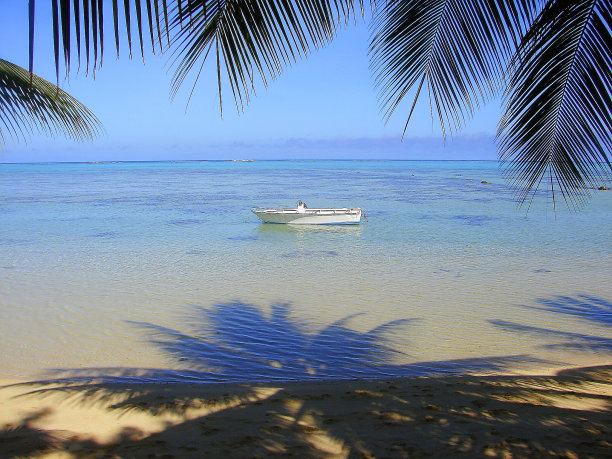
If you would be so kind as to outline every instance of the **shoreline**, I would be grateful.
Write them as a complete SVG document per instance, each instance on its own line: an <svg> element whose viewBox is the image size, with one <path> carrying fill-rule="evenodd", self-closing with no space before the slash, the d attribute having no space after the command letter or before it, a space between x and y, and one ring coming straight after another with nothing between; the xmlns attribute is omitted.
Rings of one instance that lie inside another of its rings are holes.
<svg viewBox="0 0 612 459"><path fill-rule="evenodd" d="M99 457L105 455L124 457L191 457L214 456L247 457L281 454L306 457L367 457L446 456L457 455L489 457L563 456L567 457L602 456L612 447L612 364L586 367L556 368L554 372L533 370L516 374L413 377L397 379L194 384L182 383L115 383L67 384L0 381L0 441L3 445L1 457Z"/></svg>

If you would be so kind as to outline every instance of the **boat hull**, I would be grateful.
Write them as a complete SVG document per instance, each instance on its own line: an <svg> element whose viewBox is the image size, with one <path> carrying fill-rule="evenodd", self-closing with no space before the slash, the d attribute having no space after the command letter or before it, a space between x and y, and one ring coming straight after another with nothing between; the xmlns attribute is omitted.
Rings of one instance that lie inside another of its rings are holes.
<svg viewBox="0 0 612 459"><path fill-rule="evenodd" d="M353 224L360 224L362 213L361 209L308 209L309 211L300 213L294 210L281 211L275 210L252 210L264 223L300 225L330 225Z"/></svg>

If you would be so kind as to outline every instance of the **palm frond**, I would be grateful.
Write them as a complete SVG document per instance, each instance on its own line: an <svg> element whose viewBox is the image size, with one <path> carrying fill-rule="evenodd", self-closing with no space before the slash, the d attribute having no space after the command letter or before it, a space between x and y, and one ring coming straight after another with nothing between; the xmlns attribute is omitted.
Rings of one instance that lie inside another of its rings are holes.
<svg viewBox="0 0 612 459"><path fill-rule="evenodd" d="M63 133L69 138L80 141L89 140L101 133L101 125L98 119L82 104L77 100L51 83L21 67L4 60L0 59L0 146L9 138L20 140L26 140L35 132L43 132L51 135Z"/></svg>
<svg viewBox="0 0 612 459"><path fill-rule="evenodd" d="M303 0L271 2L263 0L123 0L123 10L119 9L118 0L111 0L114 43L118 55L122 36L126 37L131 58L132 52L132 30L136 29L141 54L144 58L146 43L150 42L153 53L163 50L162 34L171 45L179 45L174 54L177 67L171 91L173 96L191 71L203 65L211 49L215 49L219 84L223 74L227 75L237 105L240 109L247 103L254 88L254 78L259 75L264 86L287 66L309 53L311 49L323 46L336 35L337 28L363 12L365 0ZM78 60L85 57L87 72L91 68L94 72L102 63L104 44L104 0L52 0L53 39L56 76L58 82L62 61L68 75L70 70L72 49L76 49ZM30 51L33 55L35 0L30 0ZM29 70L33 72L33 58L31 57ZM71 43L76 38L76 47Z"/></svg>
<svg viewBox="0 0 612 459"><path fill-rule="evenodd" d="M177 2L171 10L170 29L177 32L171 45L175 47L174 56L175 71L171 91L173 97L192 71L197 70L196 80L212 49L216 61L219 98L222 108L222 74L226 75L239 112L248 104L257 76L265 86L285 68L300 58L306 56L311 50L325 45L335 36L337 29L359 13L355 11L357 4L362 15L364 7L363 0L336 0L332 2L324 2L313 0L288 0L273 2L261 0L246 1L234 0L192 0L186 3Z"/></svg>
<svg viewBox="0 0 612 459"><path fill-rule="evenodd" d="M576 2L561 0L550 0L524 38L513 61L513 74L507 90L506 111L500 123L498 134L504 171L513 185L518 188L518 199L522 203L535 194L542 181L548 182L553 194L560 193L569 207L578 208L589 195L589 189L597 186L610 179L612 168L610 161L612 122L612 35L612 6L608 0L591 0Z"/></svg>
<svg viewBox="0 0 612 459"><path fill-rule="evenodd" d="M94 72L102 63L104 52L104 0L52 0L53 42L56 73L58 82L62 60L67 74L70 72L72 44L72 39L76 40L76 48L79 65L82 54L85 58L87 71L91 68ZM145 40L142 35L148 25L149 37L154 54L157 46L162 51L162 23L167 17L167 0L124 0L123 19L130 57L132 56L132 22L135 20L140 42L141 55L144 59L144 50ZM115 48L118 56L121 36L120 11L118 0L112 0L112 11ZM29 0L30 32L30 55L29 70L33 71L34 30L35 24L35 9L36 0ZM148 22L143 25L143 14L145 7ZM82 42L86 48L82 51ZM181 0L173 0L180 3Z"/></svg>
<svg viewBox="0 0 612 459"><path fill-rule="evenodd" d="M391 0L378 10L372 23L372 39L370 50L382 112L388 121L404 98L414 91L414 96L404 132L411 118L417 101L425 87L429 96L431 112L437 114L443 134L459 130L480 104L488 100L504 87L505 69L517 42L532 18L537 14L538 0L526 0L515 2L495 0Z"/></svg>

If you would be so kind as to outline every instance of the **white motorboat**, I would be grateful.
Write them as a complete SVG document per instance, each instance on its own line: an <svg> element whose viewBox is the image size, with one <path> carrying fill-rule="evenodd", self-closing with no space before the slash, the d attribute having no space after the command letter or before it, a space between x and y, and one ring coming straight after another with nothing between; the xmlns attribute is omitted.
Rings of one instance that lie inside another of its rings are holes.
<svg viewBox="0 0 612 459"><path fill-rule="evenodd" d="M307 224L359 224L363 215L365 217L361 208L308 208L301 200L295 208L257 208L252 210L263 222L267 223L290 224L298 225Z"/></svg>

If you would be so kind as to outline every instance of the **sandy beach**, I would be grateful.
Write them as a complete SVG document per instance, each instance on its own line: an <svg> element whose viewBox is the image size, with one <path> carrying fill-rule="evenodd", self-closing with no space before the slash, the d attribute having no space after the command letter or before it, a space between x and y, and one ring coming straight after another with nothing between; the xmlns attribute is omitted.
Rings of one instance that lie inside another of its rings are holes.
<svg viewBox="0 0 612 459"><path fill-rule="evenodd" d="M361 381L297 382L266 384L76 384L5 382L0 389L0 457L264 457L272 455L303 457L544 457L606 457L612 449L612 366L567 369L545 376L452 376Z"/></svg>

